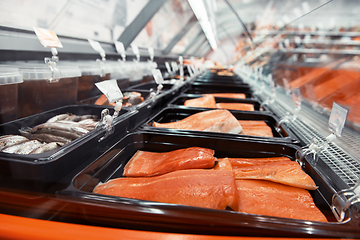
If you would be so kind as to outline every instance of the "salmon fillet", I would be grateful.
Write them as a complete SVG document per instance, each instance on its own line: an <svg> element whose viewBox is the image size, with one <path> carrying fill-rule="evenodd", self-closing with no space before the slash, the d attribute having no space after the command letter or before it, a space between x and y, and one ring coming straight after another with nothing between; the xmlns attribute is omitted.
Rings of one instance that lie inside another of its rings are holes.
<svg viewBox="0 0 360 240"><path fill-rule="evenodd" d="M254 106L253 104L239 103L217 103L216 106L217 108L233 110L251 111L255 111Z"/></svg>
<svg viewBox="0 0 360 240"><path fill-rule="evenodd" d="M255 160L253 165L238 165L232 164L236 179L250 179L267 180L280 183L291 186L311 190L318 189L311 177L304 172L301 168L299 164L293 161L289 161L285 160L285 161L266 162L262 164L258 164ZM233 160L230 160L231 163Z"/></svg>
<svg viewBox="0 0 360 240"><path fill-rule="evenodd" d="M238 120L243 129L244 130L240 134L255 136L269 137L273 137L273 135L271 127L268 126L265 121L244 120L243 120Z"/></svg>
<svg viewBox="0 0 360 240"><path fill-rule="evenodd" d="M155 127L168 128L188 130L205 131L237 134L242 131L242 127L234 116L227 110L211 110L209 111L199 112L179 121L175 122L165 123L160 123L154 122L153 126Z"/></svg>
<svg viewBox="0 0 360 240"><path fill-rule="evenodd" d="M221 158L223 159L218 159L218 161L214 168L212 169L215 170L228 170L232 171L233 169L231 164L228 158Z"/></svg>
<svg viewBox="0 0 360 240"><path fill-rule="evenodd" d="M320 210L316 206L309 192L303 189L284 185L282 184L259 180L236 180L239 197L239 212L271 216L306 220L327 222L326 218Z"/></svg>
<svg viewBox="0 0 360 240"><path fill-rule="evenodd" d="M194 169L211 168L215 165L216 158L214 156L214 150L205 148L195 147L191 147L184 149L180 149L168 152L164 152L156 153L158 152L137 151L135 154L125 166L123 176L132 177L140 177L155 176L178 170L190 169Z"/></svg>
<svg viewBox="0 0 360 240"><path fill-rule="evenodd" d="M291 159L286 157L272 157L268 158L226 158L229 162L233 168L248 167L246 166L262 165L267 163L278 162L291 162ZM220 161L224 160L220 158L219 161Z"/></svg>
<svg viewBox="0 0 360 240"><path fill-rule="evenodd" d="M213 93L209 94L202 94L205 95L211 95L215 97L231 98L244 99L246 98L246 95L243 93Z"/></svg>
<svg viewBox="0 0 360 240"><path fill-rule="evenodd" d="M215 209L224 210L228 207L236 211L238 207L238 196L233 171L218 171L193 169L191 170L181 170L154 177L136 178L119 178L111 180L103 184L97 185L93 192L100 194L129 198L168 203Z"/></svg>
<svg viewBox="0 0 360 240"><path fill-rule="evenodd" d="M212 108L216 108L216 102L214 97L210 95L206 95L206 96L199 98L190 99L185 101L184 104L185 106L192 107L197 107Z"/></svg>

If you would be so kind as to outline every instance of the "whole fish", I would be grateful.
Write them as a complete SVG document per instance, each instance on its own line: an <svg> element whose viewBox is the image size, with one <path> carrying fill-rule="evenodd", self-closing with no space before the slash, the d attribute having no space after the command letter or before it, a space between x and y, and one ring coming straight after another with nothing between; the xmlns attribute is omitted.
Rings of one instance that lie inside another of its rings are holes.
<svg viewBox="0 0 360 240"><path fill-rule="evenodd" d="M35 132L37 133L46 134L50 134L56 136L63 137L72 140L74 140L82 136L80 134L75 133L62 130L57 129L53 129L45 128L44 129L40 129Z"/></svg>
<svg viewBox="0 0 360 240"><path fill-rule="evenodd" d="M46 123L40 124L32 128L31 132L34 133L38 130L43 129L55 129L62 130L74 133L81 135L88 133L89 131L80 127L78 123L74 122L71 123L58 121L59 122L50 123Z"/></svg>
<svg viewBox="0 0 360 240"><path fill-rule="evenodd" d="M25 137L16 135L5 135L0 138L0 151L5 148L10 147L14 145L16 145L30 140Z"/></svg>
<svg viewBox="0 0 360 240"><path fill-rule="evenodd" d="M70 116L70 115L66 113L67 114L63 114L57 115L53 117L46 121L49 123L54 122L60 121L58 120L63 120Z"/></svg>
<svg viewBox="0 0 360 240"><path fill-rule="evenodd" d="M66 144L71 142L71 139L70 139L63 137L45 133L33 133L21 130L19 130L21 134L31 140L38 140L38 141L47 143L54 142L61 142Z"/></svg>
<svg viewBox="0 0 360 240"><path fill-rule="evenodd" d="M60 145L56 142L50 142L52 143L48 143L41 146L36 149L35 149L31 152L29 153L32 154L37 154L53 150L58 148L62 146Z"/></svg>
<svg viewBox="0 0 360 240"><path fill-rule="evenodd" d="M27 154L33 150L39 147L39 146L43 144L36 140L31 140L33 141L29 141L12 146L4 149L3 150L2 152L9 153L26 154Z"/></svg>

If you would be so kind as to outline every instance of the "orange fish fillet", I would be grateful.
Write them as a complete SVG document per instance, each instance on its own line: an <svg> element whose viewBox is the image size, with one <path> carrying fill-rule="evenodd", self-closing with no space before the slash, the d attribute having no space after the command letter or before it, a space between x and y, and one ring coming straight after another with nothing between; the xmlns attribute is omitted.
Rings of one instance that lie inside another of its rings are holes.
<svg viewBox="0 0 360 240"><path fill-rule="evenodd" d="M94 193L152 201L177 204L224 210L229 207L236 211L238 207L238 196L233 172L229 171L193 170L181 170L165 174L160 176L140 178L120 178L111 180L103 184L99 184L94 190Z"/></svg>
<svg viewBox="0 0 360 240"><path fill-rule="evenodd" d="M155 176L178 170L191 169L212 168L215 164L216 159L214 156L214 150L205 148L195 147L190 147L190 148L175 150L174 151L157 153L158 152L137 151L135 154L125 166L123 176L132 177L140 177Z"/></svg>
<svg viewBox="0 0 360 240"><path fill-rule="evenodd" d="M218 161L214 168L212 169L215 170L228 170L232 171L233 169L231 164L228 158L221 158L223 159L218 159Z"/></svg>
<svg viewBox="0 0 360 240"><path fill-rule="evenodd" d="M254 106L253 104L239 103L217 103L216 106L217 108L233 110L251 111L254 111Z"/></svg>
<svg viewBox="0 0 360 240"><path fill-rule="evenodd" d="M293 161L276 161L274 162L269 162L261 164L255 164L247 166L238 166L232 165L234 170L236 180L237 179L250 179L267 180L280 183L291 186L311 190L318 189L311 177L304 172L301 168L299 164Z"/></svg>
<svg viewBox="0 0 360 240"><path fill-rule="evenodd" d="M303 189L284 185L268 181L256 180L236 180L239 197L239 212L271 216L306 220L327 222L326 218L320 210L316 206L309 192Z"/></svg>
<svg viewBox="0 0 360 240"><path fill-rule="evenodd" d="M186 118L176 122L164 123L160 123L154 122L153 126L157 127L166 128L181 129L188 130L205 131L237 134L242 131L242 127L234 116L227 110L212 110L210 111L206 111L197 113L190 116Z"/></svg>
<svg viewBox="0 0 360 240"><path fill-rule="evenodd" d="M266 121L258 121L248 120L250 121L244 120L238 120L244 130L240 134L255 136L269 137L273 137L272 129L264 122Z"/></svg>
<svg viewBox="0 0 360 240"><path fill-rule="evenodd" d="M206 95L206 96L199 98L190 99L185 101L184 104L185 106L192 107L199 107L210 108L214 108L218 107L216 105L215 99L214 97L210 95Z"/></svg>
<svg viewBox="0 0 360 240"><path fill-rule="evenodd" d="M215 97L231 98L245 99L246 97L247 96L243 93L213 93L209 94L202 94L205 95L211 95Z"/></svg>
<svg viewBox="0 0 360 240"><path fill-rule="evenodd" d="M272 157L268 158L224 158L228 160L233 168L248 167L246 166L262 165L267 163L278 162L291 162L291 159L290 159L286 157ZM224 159L218 159L220 161Z"/></svg>

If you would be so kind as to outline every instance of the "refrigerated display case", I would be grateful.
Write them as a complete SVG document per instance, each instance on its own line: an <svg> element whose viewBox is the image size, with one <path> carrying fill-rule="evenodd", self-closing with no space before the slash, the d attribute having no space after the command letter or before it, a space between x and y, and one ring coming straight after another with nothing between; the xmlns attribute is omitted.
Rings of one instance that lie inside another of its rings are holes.
<svg viewBox="0 0 360 240"><path fill-rule="evenodd" d="M56 238L40 227L36 227L41 233L28 229L38 224L55 231L66 229L62 236L100 238L124 237L135 238L190 238L194 239L261 238L360 238L360 155L358 144L360 139L358 89L360 76L358 40L360 36L358 11L360 1L246 0L96 0L92 1L0 1L0 181L0 218L7 223L0 227L0 236L4 238ZM199 168L200 158L174 155L165 161L163 157L145 158L136 166L143 171L162 171L153 175L126 176L127 169L145 154L171 155L172 151L190 151L204 149L211 154L211 165ZM63 46L56 51L42 46L31 27L45 28L56 33ZM330 118L334 102L339 111L349 110L344 128ZM98 188L115 183L119 185L113 189L99 194ZM98 84L110 84L112 79L119 88L99 89ZM101 49L90 46L90 40L96 40ZM56 62L51 64L46 60L52 53Z"/></svg>

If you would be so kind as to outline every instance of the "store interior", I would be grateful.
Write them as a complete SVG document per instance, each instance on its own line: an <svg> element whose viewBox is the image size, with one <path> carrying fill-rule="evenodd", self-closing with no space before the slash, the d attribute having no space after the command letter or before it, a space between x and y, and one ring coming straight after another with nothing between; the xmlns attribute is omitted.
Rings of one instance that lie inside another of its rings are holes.
<svg viewBox="0 0 360 240"><path fill-rule="evenodd" d="M0 239L56 239L70 237L97 239L125 236L136 239L160 238L196 239L269 238L273 237L302 238L360 238L360 34L360 0L57 0L0 1L0 220L5 223L0 229ZM55 231L66 228L62 235L54 236L48 231L43 231L42 226Z"/></svg>

